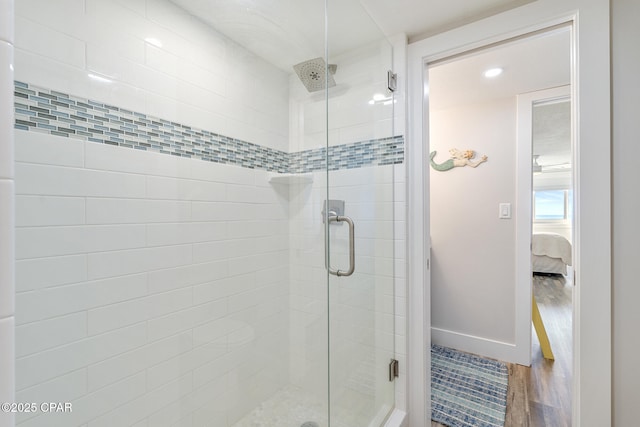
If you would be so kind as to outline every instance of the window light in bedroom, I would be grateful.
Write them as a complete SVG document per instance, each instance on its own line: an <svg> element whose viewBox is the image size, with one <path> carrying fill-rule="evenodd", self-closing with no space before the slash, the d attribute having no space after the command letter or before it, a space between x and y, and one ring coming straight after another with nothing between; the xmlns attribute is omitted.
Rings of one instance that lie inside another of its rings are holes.
<svg viewBox="0 0 640 427"><path fill-rule="evenodd" d="M572 218L573 203L572 198L572 190L561 189L559 190L544 190L534 191L533 198L534 221L566 221Z"/></svg>

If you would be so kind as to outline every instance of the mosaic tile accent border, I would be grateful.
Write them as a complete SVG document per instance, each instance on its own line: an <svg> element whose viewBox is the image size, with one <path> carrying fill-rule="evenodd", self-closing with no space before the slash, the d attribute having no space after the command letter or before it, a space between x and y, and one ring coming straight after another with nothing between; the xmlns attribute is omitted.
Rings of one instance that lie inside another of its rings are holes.
<svg viewBox="0 0 640 427"><path fill-rule="evenodd" d="M282 173L302 173L320 170L326 168L327 148L289 153L192 127L121 108L20 82L15 80L15 129L40 132L94 142L171 155ZM404 154L403 136L392 137L328 147L330 170L335 170L402 163Z"/></svg>
<svg viewBox="0 0 640 427"><path fill-rule="evenodd" d="M129 148L246 167L265 169L269 171L284 172L288 171L288 157L287 153L203 130L195 129L188 126L94 101L75 97L59 92L41 88L21 82L15 82L15 129L44 132L54 135L125 147Z"/></svg>
<svg viewBox="0 0 640 427"><path fill-rule="evenodd" d="M374 165L386 165L403 163L404 151L404 143L403 136L391 137L328 147L329 170L336 170L358 168ZM326 169L327 148L321 148L312 150L290 153L289 173L297 173L311 172Z"/></svg>

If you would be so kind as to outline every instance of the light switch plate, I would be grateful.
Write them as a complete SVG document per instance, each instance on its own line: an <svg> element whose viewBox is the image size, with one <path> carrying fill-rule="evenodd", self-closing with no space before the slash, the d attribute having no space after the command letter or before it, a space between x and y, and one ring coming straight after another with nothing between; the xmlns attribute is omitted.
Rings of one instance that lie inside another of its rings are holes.
<svg viewBox="0 0 640 427"><path fill-rule="evenodd" d="M502 219L510 219L511 217L511 204L509 203L500 203L499 206L499 218Z"/></svg>

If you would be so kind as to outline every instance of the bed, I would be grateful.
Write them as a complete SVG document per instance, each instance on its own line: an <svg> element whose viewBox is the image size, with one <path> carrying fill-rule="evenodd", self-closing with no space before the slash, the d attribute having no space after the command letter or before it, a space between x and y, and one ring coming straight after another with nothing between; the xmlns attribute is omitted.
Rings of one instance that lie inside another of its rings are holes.
<svg viewBox="0 0 640 427"><path fill-rule="evenodd" d="M549 273L567 275L567 266L572 266L572 250L571 243L564 237L558 234L552 233L534 233L532 237L532 271L535 273Z"/></svg>

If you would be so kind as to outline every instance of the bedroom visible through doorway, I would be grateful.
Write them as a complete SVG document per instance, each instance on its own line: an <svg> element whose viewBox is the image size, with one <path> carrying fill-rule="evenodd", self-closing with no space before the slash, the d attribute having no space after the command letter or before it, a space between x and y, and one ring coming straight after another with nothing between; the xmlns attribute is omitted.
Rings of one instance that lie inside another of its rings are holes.
<svg viewBox="0 0 640 427"><path fill-rule="evenodd" d="M543 382L544 389L551 392L537 394L534 399L540 404L538 408L543 414L542 418L557 425L571 425L573 341L573 324L574 265L573 261L574 207L572 113L570 86L530 93L524 101L530 104L530 114L519 115L519 120L531 120L532 169L532 286L535 308L540 314L537 334L532 335L531 369L533 376Z"/></svg>
<svg viewBox="0 0 640 427"><path fill-rule="evenodd" d="M517 371L534 362L528 384L527 406L536 409L534 417L544 425L570 425L572 399L571 395L572 341L571 308L573 185L571 164L573 160L571 102L562 103L555 93L562 90L565 102L570 100L571 70L571 25L560 25L553 28L427 64L429 137L428 158L431 253L431 335L432 343L512 363ZM563 261L565 269L560 276L532 276L533 229L567 237L568 249ZM556 347L561 361L551 362L539 356L540 346L532 332L532 304L535 288L556 292L536 294L540 301L537 307L553 344L559 338L546 307L561 303L559 296L569 294L568 306L564 297L563 307L569 309L569 323L562 319L557 329L568 330ZM535 132L541 138L551 138L554 133L563 134L568 144L568 168L558 152L552 153L550 145L538 153L531 140ZM566 183L538 187L534 196L534 182L542 171L570 177ZM541 122L563 114L568 120L566 130L552 126L544 133L533 121L534 113ZM562 371L567 389L543 381L552 376ZM528 125L522 126L522 100L529 101ZM468 154L467 162L456 162L454 149ZM532 95L544 91L554 92L543 102ZM445 167L450 156L453 167ZM532 358L532 341L537 352ZM501 69L487 75L489 69Z"/></svg>

